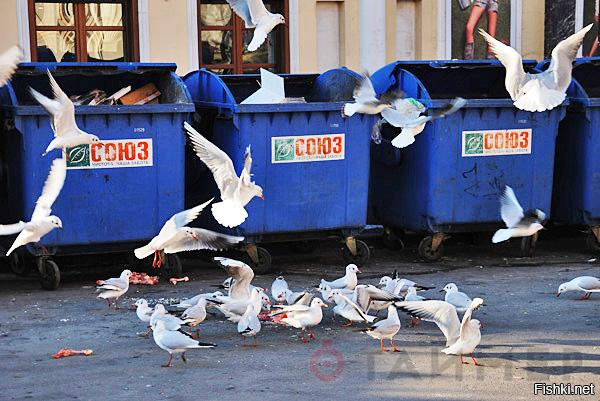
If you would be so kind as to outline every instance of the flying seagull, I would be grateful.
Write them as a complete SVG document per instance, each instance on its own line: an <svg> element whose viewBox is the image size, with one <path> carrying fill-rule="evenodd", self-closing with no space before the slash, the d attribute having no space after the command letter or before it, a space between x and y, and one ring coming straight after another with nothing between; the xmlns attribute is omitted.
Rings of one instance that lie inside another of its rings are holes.
<svg viewBox="0 0 600 401"><path fill-rule="evenodd" d="M22 59L22 53L21 49L17 46L13 46L0 55L0 87L4 86L14 73L17 68L18 64Z"/></svg>
<svg viewBox="0 0 600 401"><path fill-rule="evenodd" d="M22 221L14 224L6 225L0 225L0 235L10 235L20 233L5 256L9 256L14 250L23 245L40 241L42 237L55 228L62 228L62 222L58 216L51 215L52 207L58 196L64 184L66 177L66 166L65 159L55 159L52 164L41 194L37 201L30 221L26 223Z"/></svg>
<svg viewBox="0 0 600 401"><path fill-rule="evenodd" d="M196 131L189 123L185 122L184 127L188 134L196 154L207 166L213 174L216 183L220 191L222 201L212 205L211 209L214 217L223 226L232 228L238 226L244 222L248 216L244 208L254 196L264 199L262 188L252 181L250 172L252 163L250 145L246 149L243 168L239 178L236 174L232 160L228 155Z"/></svg>
<svg viewBox="0 0 600 401"><path fill-rule="evenodd" d="M519 203L511 187L506 186L503 194L500 198L501 208L501 216L507 227L508 228L497 230L492 239L492 243L499 243L515 237L528 237L533 235L545 227L541 224L546 218L545 213L538 209L531 210L524 214L523 209Z"/></svg>
<svg viewBox="0 0 600 401"><path fill-rule="evenodd" d="M372 82L368 73L364 73L361 79L355 87L353 96L355 101L354 103L346 103L342 110L342 117L350 117L357 113L373 115L381 113L383 110L391 108L396 100L402 97L402 92L387 92L377 98Z"/></svg>
<svg viewBox="0 0 600 401"><path fill-rule="evenodd" d="M63 149L85 144L90 144L99 142L99 138L80 129L77 125L75 119L75 111L74 104L60 87L48 69L47 73L54 96L54 100L43 95L32 88L29 89L32 95L46 110L51 115L52 119L51 123L54 133L54 138L50 143L43 154L44 155L55 149Z"/></svg>
<svg viewBox="0 0 600 401"><path fill-rule="evenodd" d="M246 28L255 28L253 38L248 47L248 51L252 52L258 49L265 41L269 33L279 24L285 24L285 18L280 14L274 14L268 11L262 0L226 0L238 16L244 20Z"/></svg>
<svg viewBox="0 0 600 401"><path fill-rule="evenodd" d="M516 107L522 110L533 112L541 112L552 109L563 103L566 97L566 91L572 81L572 64L587 32L592 28L593 24L590 24L579 31L560 42L553 50L551 62L547 70L538 74L526 73L523 68L521 55L514 49L497 40L480 28L479 32L489 45L492 52L506 68L505 86Z"/></svg>

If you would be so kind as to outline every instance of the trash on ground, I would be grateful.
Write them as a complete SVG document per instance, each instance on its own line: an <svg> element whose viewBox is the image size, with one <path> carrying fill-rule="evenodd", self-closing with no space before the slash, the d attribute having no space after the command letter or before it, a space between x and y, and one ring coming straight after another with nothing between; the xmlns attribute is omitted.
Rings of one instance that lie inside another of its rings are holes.
<svg viewBox="0 0 600 401"><path fill-rule="evenodd" d="M80 355L89 356L93 355L93 350L89 349L79 350L75 350L67 348L64 348L51 356L55 359L59 359L64 357L68 357L76 355Z"/></svg>
<svg viewBox="0 0 600 401"><path fill-rule="evenodd" d="M152 285L156 285L159 281L159 277L157 276L149 276L148 274L144 273L132 272L132 273L129 279L130 284Z"/></svg>
<svg viewBox="0 0 600 401"><path fill-rule="evenodd" d="M170 278L169 281L171 284L175 285L179 282L185 282L189 281L189 277L187 276L186 276L182 278Z"/></svg>

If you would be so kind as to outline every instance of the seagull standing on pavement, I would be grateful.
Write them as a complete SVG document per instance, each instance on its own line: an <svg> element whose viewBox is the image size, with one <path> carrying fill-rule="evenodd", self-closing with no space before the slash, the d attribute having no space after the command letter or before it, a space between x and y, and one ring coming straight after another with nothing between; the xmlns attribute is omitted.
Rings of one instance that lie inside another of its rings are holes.
<svg viewBox="0 0 600 401"><path fill-rule="evenodd" d="M323 315L321 309L328 306L319 298L315 297L311 302L310 306L302 305L278 305L274 306L274 310L270 315L275 323L283 324L289 326L301 329L301 340L305 343L310 341L304 337L306 329L310 329L309 338L315 339L316 338L312 329L311 328L321 323Z"/></svg>
<svg viewBox="0 0 600 401"><path fill-rule="evenodd" d="M117 309L117 300L128 291L129 287L129 279L132 273L130 270L127 269L122 271L119 278L112 278L105 280L100 280L97 282L98 286L96 287L99 294L96 298L101 298L106 300L110 309L111 304L111 300L114 300L115 309Z"/></svg>
<svg viewBox="0 0 600 401"><path fill-rule="evenodd" d="M30 221L26 223L22 221L14 224L6 225L0 225L0 235L10 235L18 233L19 234L5 256L9 256L13 251L21 246L31 243L39 242L43 236L44 236L55 228L63 229L62 222L58 216L51 215L53 205L61 191L66 177L66 164L64 159L55 159L52 164L48 177L45 182L40 197L38 198Z"/></svg>
<svg viewBox="0 0 600 401"><path fill-rule="evenodd" d="M333 301L337 304L333 309L334 314L341 316L348 320L348 323L342 326L345 327L350 326L354 322L363 322L372 323L377 317L368 315L358 305L345 295L344 295L340 289L333 289L329 296L328 301Z"/></svg>
<svg viewBox="0 0 600 401"><path fill-rule="evenodd" d="M216 346L216 344L208 343L202 343L194 339L188 334L178 330L168 330L165 325L165 321L158 320L152 328L153 330L153 339L158 346L169 353L169 359L167 363L160 366L165 367L170 367L172 366L171 362L174 354L180 353L183 361L185 364L187 361L185 356L185 352L190 349L208 348L212 348Z"/></svg>
<svg viewBox="0 0 600 401"><path fill-rule="evenodd" d="M389 351L384 347L384 340L389 339L394 352L400 352L394 343L393 338L401 328L401 324L395 305L389 305L387 309L388 313L387 318L376 322L370 328L363 330L363 332L375 339L379 339L381 352L385 352Z"/></svg>
<svg viewBox="0 0 600 401"><path fill-rule="evenodd" d="M545 213L538 209L528 211L525 215L523 209L519 203L512 188L507 185L503 194L500 198L501 207L500 210L502 219L508 228L506 229L499 229L494 235L492 239L492 243L499 243L515 237L528 237L536 234L539 230L544 229L542 223L546 217Z"/></svg>
<svg viewBox="0 0 600 401"><path fill-rule="evenodd" d="M195 220L202 211L213 199L203 203L203 204L176 214L169 219L163 226L158 234L145 246L135 249L135 256L139 259L143 259L154 253L153 267L160 268L163 262L162 250L167 254L171 254L185 251L204 250L202 249L215 250L224 250L244 240L244 237L231 236L200 228L187 227L186 225Z"/></svg>
<svg viewBox="0 0 600 401"><path fill-rule="evenodd" d="M335 280L330 282L322 279L320 284L327 285L333 289L343 289L354 290L358 282L356 273L361 273L357 266L354 264L350 264L346 266L346 267L344 276Z"/></svg>
<svg viewBox="0 0 600 401"><path fill-rule="evenodd" d="M145 332L141 334L146 337L150 334L151 327L149 323L152 315L154 311L154 308L148 306L148 303L146 299L140 298L135 302L136 310L136 315L142 322L147 323L148 328L149 329Z"/></svg>
<svg viewBox="0 0 600 401"><path fill-rule="evenodd" d="M460 328L458 340L450 346L442 350L443 353L460 356L461 364L469 364L463 361L463 355L470 355L475 365L479 366L477 360L472 356L475 349L479 344L481 340L481 324L479 320L471 318L473 310L478 308L484 301L480 298L475 298L465 313Z"/></svg>
<svg viewBox="0 0 600 401"><path fill-rule="evenodd" d="M459 291L457 285L454 283L449 283L439 292L445 292L445 301L451 304L456 308L457 312L464 313L468 309L472 302L472 299L468 295L464 293Z"/></svg>
<svg viewBox="0 0 600 401"><path fill-rule="evenodd" d="M285 18L280 14L274 14L269 12L261 0L226 0L238 16L244 20L245 24L245 28L255 28L252 40L248 46L248 51L252 52L258 49L264 42L271 31L279 24L285 24Z"/></svg>
<svg viewBox="0 0 600 401"><path fill-rule="evenodd" d="M82 130L77 126L75 118L75 109L73 103L60 87L48 69L48 75L53 93L55 99L50 99L32 88L29 89L32 95L46 110L50 114L52 118L51 122L55 137L50 143L43 154L44 155L55 149L63 149L80 145L96 143L100 141L98 137ZM69 161L69 155L65 156Z"/></svg>
<svg viewBox="0 0 600 401"><path fill-rule="evenodd" d="M563 283L559 286L556 297L559 297L562 293L570 291L582 291L586 293L580 298L582 300L589 299L594 292L600 292L600 279L596 277L588 276L579 276L568 282Z"/></svg>
<svg viewBox="0 0 600 401"><path fill-rule="evenodd" d="M521 55L514 49L502 43L481 29L479 31L489 45L490 49L506 69L505 86L513 101L515 106L520 109L532 112L541 112L552 109L562 104L566 97L566 92L572 80L572 63L576 58L578 50L582 44L586 34L594 24L590 24L562 41L553 49L551 62L547 70L541 73L535 74L526 73L523 68Z"/></svg>
<svg viewBox="0 0 600 401"><path fill-rule="evenodd" d="M257 316L260 311L255 309L254 305L250 304L249 303L244 314L239 321L237 327L238 333L242 334L243 340L243 346L246 347L246 337L253 336L253 347L257 346L256 336L261 329L261 324Z"/></svg>
<svg viewBox="0 0 600 401"><path fill-rule="evenodd" d="M228 155L196 131L189 123L185 122L184 127L187 132L196 154L206 165L211 171L219 190L222 201L213 204L211 208L214 218L223 226L232 228L238 226L244 222L248 216L247 211L243 208L256 196L264 200L263 189L252 181L250 172L252 163L250 145L246 149L243 168L239 178L236 174L232 160Z"/></svg>
<svg viewBox="0 0 600 401"><path fill-rule="evenodd" d="M285 291L290 289L289 288L288 284L283 276L278 276L273 282L271 286L271 294L274 300L279 303L283 303L285 300Z"/></svg>

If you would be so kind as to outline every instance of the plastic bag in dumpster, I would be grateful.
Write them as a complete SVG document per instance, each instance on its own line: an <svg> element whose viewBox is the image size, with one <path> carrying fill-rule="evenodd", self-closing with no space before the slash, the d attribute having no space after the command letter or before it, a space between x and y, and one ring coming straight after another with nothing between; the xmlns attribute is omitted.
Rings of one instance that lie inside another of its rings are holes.
<svg viewBox="0 0 600 401"><path fill-rule="evenodd" d="M255 92L243 101L240 104L264 104L287 103L306 103L305 97L292 97L286 98L285 93L284 80L283 78L264 69L260 69L261 77L260 89Z"/></svg>

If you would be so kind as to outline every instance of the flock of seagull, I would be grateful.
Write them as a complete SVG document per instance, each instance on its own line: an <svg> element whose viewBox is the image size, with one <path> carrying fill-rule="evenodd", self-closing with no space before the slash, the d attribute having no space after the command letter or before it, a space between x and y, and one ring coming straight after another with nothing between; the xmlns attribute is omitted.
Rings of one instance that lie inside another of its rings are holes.
<svg viewBox="0 0 600 401"><path fill-rule="evenodd" d="M267 295L268 290L251 284L255 274L251 267L243 262L223 257L215 257L214 261L224 269L229 276L221 286L226 293L219 291L198 294L190 298L180 300L170 312L161 302L151 307L143 297L135 302L137 316L149 329L141 335L148 336L151 331L156 345L169 353L169 361L162 367L171 367L173 355L181 354L182 361L186 362L185 352L193 349L217 347L214 343L198 341L198 326L209 316L208 308L216 309L228 320L236 324L238 333L242 336L244 348L248 337L253 337L252 346L257 347L256 338L261 329L262 322L293 327L300 330L299 337L305 344L316 338L313 328L321 324L323 320L323 308L327 308L329 303L333 305L332 313L348 321L343 327L351 326L355 323L367 325L360 331L380 341L380 352L391 351L384 346L387 339L395 353L399 351L393 339L402 327L398 311L406 312L412 318L410 326L418 325L421 320L435 323L446 339L446 346L440 352L459 356L461 363L466 364L462 356L469 355L475 365L479 365L473 354L481 340L481 324L472 314L485 303L481 297L471 298L454 283L449 283L440 291L446 293L443 300L429 299L417 293L434 289L407 279L398 277L396 271L390 276L381 277L377 285L359 284L357 274L361 272L355 264L347 265L344 276L332 281L321 280L318 286L300 291L293 291L283 276L275 278ZM131 272L124 269L119 278L98 281L99 297L117 306L117 300L128 291ZM556 296L568 291L581 291L585 293L582 299L587 299L595 292L600 292L600 279L583 275L560 285ZM379 319L378 315L381 310L387 310L387 316Z"/></svg>

